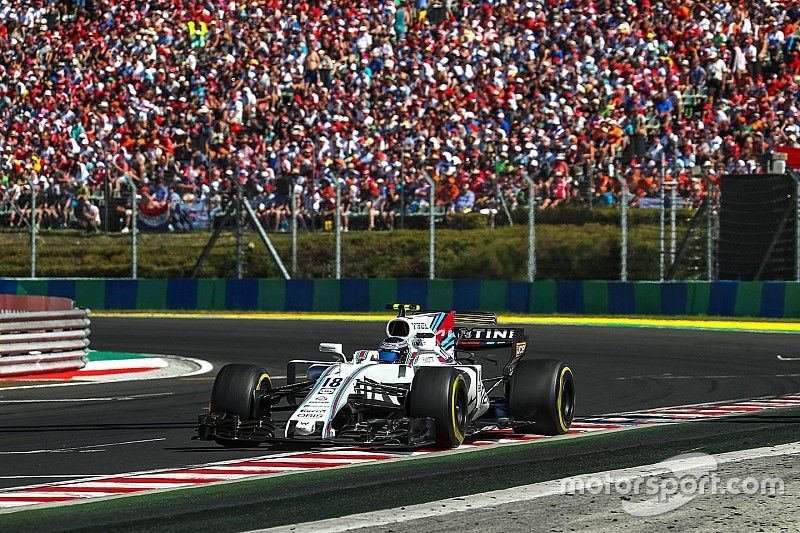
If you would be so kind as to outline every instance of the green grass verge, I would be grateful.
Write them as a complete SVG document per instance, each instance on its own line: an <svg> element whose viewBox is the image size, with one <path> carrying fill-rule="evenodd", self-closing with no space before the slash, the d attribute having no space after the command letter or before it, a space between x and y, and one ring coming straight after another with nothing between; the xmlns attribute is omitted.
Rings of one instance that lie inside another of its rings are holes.
<svg viewBox="0 0 800 533"><path fill-rule="evenodd" d="M315 520L460 496L582 474L654 463L687 451L715 453L800 441L800 409L790 409L706 421L647 427L612 433L588 435L572 439L552 440L520 445L480 449L463 453L432 456L411 460L259 479L82 504L1 515L0 521L11 531L35 529L41 533L52 530L122 531L235 531Z"/></svg>
<svg viewBox="0 0 800 533"><path fill-rule="evenodd" d="M620 235L617 211L600 210L592 211L569 210L562 213L542 213L543 220L537 226L537 264L539 279L619 279ZM525 279L527 264L527 226L516 225L512 227L461 229L441 229L437 231L437 276L444 278ZM74 231L40 232L38 239L38 275L42 277L127 277L130 273L130 236L117 234L91 235ZM348 278L425 277L428 272L428 231L399 230L391 232L352 232L342 235L343 272ZM139 234L139 276L144 277L188 277L209 236L209 231L183 234ZM631 217L628 262L630 279L657 279L659 257L658 224L648 210ZM334 236L329 232L299 233L297 278L331 278L334 271ZM0 277L20 277L29 275L29 237L27 233L0 232L0 247L3 251ZM235 238L232 232L224 232L199 275L203 277L230 278L235 272ZM245 272L247 277L278 277L280 273L255 233L247 231L245 241ZM699 277L704 270L704 254L699 248L701 239L693 239L681 277ZM271 238L285 263L289 263L291 242L288 234L272 234ZM682 214L681 235L685 227L685 218Z"/></svg>
<svg viewBox="0 0 800 533"><path fill-rule="evenodd" d="M97 351L89 351L88 359L91 361L104 361L117 360L140 359L149 358L153 356L144 354L121 352Z"/></svg>

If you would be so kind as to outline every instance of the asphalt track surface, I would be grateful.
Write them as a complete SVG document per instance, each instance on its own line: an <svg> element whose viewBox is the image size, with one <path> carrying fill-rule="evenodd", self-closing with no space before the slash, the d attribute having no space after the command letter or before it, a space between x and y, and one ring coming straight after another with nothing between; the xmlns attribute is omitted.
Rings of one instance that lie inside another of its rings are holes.
<svg viewBox="0 0 800 533"><path fill-rule="evenodd" d="M203 376L149 381L0 391L0 488L20 486L97 475L183 466L269 454L268 448L227 450L210 443L191 440L197 417L207 405L214 373ZM557 326L525 326L530 335L529 356L567 359L573 364L578 388L577 415L587 416L658 407L800 392L800 363L778 361L777 355L799 357L797 335L727 332ZM95 318L91 329L94 349L192 356L212 361L216 369L228 362L262 363L273 375L283 375L289 358L315 358L319 341L344 342L345 352L374 346L383 334L384 323L350 322L197 319Z"/></svg>

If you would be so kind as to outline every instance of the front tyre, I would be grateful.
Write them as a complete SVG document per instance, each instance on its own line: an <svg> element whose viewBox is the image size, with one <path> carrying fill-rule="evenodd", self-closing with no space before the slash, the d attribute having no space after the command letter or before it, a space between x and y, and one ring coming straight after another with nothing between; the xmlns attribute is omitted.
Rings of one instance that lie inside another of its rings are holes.
<svg viewBox="0 0 800 533"><path fill-rule="evenodd" d="M215 379L212 391L209 412L214 413L223 413L231 415L236 415L242 420L251 420L262 414L255 402L255 391L272 388L269 376L264 368L258 366L245 364L229 364L222 367ZM231 447L258 446L258 442L230 439L215 437L215 441L222 446Z"/></svg>
<svg viewBox="0 0 800 533"><path fill-rule="evenodd" d="M511 376L508 395L509 407L514 420L520 422L513 425L514 432L550 435L559 435L567 432L574 416L575 396L575 386L573 373L570 367L563 361L543 359L521 360Z"/></svg>
<svg viewBox="0 0 800 533"><path fill-rule="evenodd" d="M468 386L464 374L452 368L442 367L423 367L416 370L407 402L408 415L412 418L433 418L435 422L435 442L437 447L444 448L454 448L459 446L464 440L469 423L468 402Z"/></svg>

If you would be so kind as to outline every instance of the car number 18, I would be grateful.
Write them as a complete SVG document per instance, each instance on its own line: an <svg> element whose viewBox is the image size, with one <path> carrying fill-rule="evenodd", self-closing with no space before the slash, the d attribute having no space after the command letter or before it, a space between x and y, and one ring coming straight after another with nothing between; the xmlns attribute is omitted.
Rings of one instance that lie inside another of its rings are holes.
<svg viewBox="0 0 800 533"><path fill-rule="evenodd" d="M341 384L342 380L342 378L333 378L327 377L322 383L321 388L336 388Z"/></svg>

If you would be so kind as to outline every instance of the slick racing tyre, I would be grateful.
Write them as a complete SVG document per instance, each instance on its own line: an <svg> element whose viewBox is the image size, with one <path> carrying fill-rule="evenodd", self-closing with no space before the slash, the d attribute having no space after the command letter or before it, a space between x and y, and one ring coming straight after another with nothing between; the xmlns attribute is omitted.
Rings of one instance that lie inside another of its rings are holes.
<svg viewBox="0 0 800 533"><path fill-rule="evenodd" d="M564 434L568 431L574 414L575 398L575 388L574 377L571 369L564 361L533 359L520 361L511 376L508 394L509 406L513 419L520 422L513 425L514 432L550 435Z"/></svg>
<svg viewBox="0 0 800 533"><path fill-rule="evenodd" d="M251 420L260 414L258 408L255 404L254 390L262 390L271 388L271 382L266 370L259 366L244 364L229 364L222 367L215 380L212 391L209 411L213 413L224 413L234 415L238 415L241 420ZM227 447L258 446L257 442L231 440L215 437L216 442Z"/></svg>
<svg viewBox="0 0 800 533"><path fill-rule="evenodd" d="M446 448L456 448L463 442L469 424L468 415L468 386L464 374L453 368L441 367L421 367L415 373L408 399L407 407L409 418L433 418L435 422L435 442L437 447Z"/></svg>

